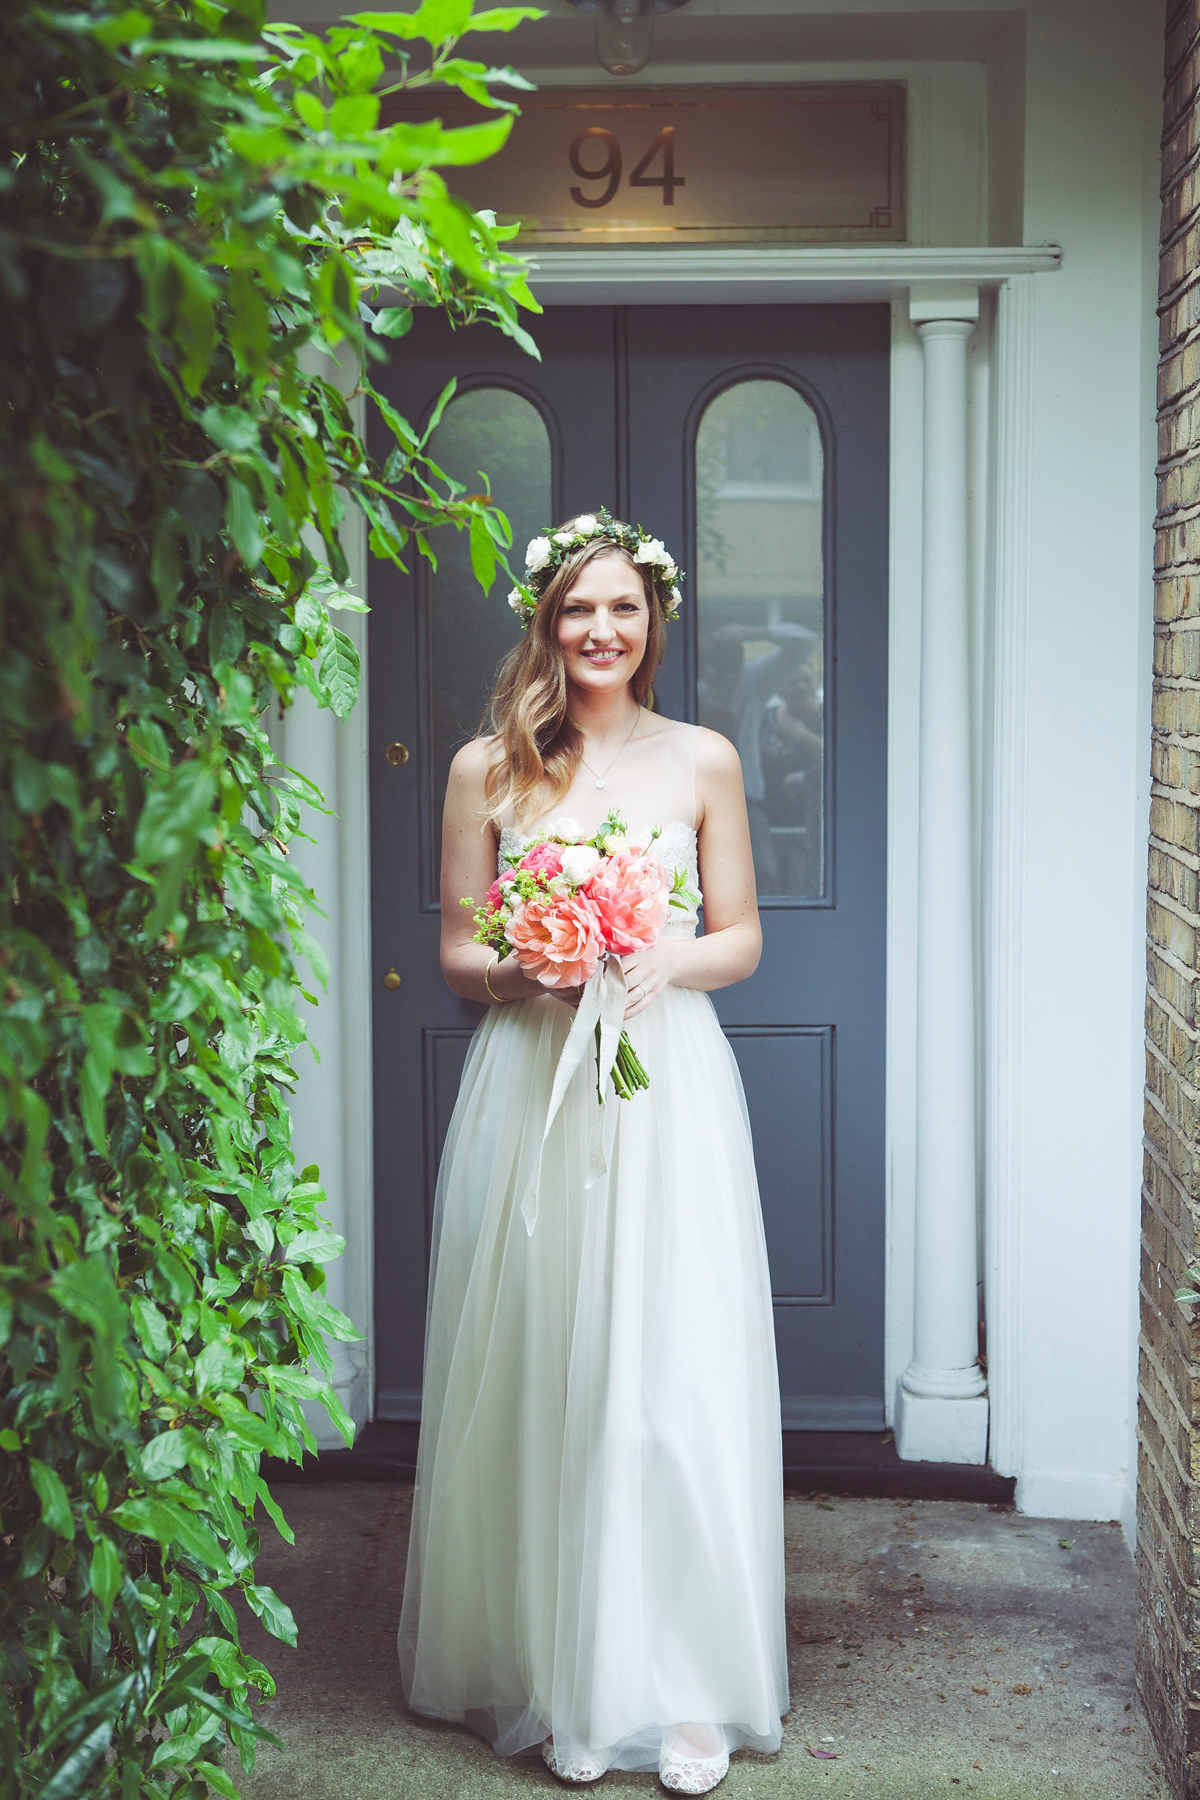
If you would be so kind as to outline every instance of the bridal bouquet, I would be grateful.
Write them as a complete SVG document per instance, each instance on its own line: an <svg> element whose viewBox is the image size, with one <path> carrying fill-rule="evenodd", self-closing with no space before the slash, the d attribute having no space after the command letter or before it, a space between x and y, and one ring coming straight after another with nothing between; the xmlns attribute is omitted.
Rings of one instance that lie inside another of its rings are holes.
<svg viewBox="0 0 1200 1800"><path fill-rule="evenodd" d="M475 941L495 947L500 959L514 953L523 969L549 988L585 987L609 958L653 947L673 905L688 909L698 900L681 869L672 880L651 847L661 831L657 827L641 841L632 841L619 812L613 809L595 835L587 839L574 819L559 817L540 840L510 857L475 913ZM650 1079L623 1028L611 1070L616 1094L627 1100ZM598 1096L600 1092L601 1024L596 1020Z"/></svg>

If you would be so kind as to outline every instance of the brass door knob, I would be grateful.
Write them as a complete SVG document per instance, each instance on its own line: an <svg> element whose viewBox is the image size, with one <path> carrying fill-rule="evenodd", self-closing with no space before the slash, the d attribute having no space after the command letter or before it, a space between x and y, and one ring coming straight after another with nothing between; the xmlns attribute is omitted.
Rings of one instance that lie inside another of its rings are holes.
<svg viewBox="0 0 1200 1800"><path fill-rule="evenodd" d="M400 766L407 762L409 755L408 747L401 742L395 741L388 744L385 751L385 759L391 766Z"/></svg>
<svg viewBox="0 0 1200 1800"><path fill-rule="evenodd" d="M394 966L391 966L383 978L383 985L390 990L397 990L402 984L402 978L397 972Z"/></svg>

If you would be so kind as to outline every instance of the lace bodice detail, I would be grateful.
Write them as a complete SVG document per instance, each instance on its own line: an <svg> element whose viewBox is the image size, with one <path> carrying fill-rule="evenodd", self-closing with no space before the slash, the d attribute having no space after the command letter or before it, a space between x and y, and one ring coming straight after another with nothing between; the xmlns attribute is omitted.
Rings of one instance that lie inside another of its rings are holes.
<svg viewBox="0 0 1200 1800"><path fill-rule="evenodd" d="M691 885L699 892L697 833L693 827L681 821L671 821L664 825L654 847L668 874L672 876L681 868L685 871ZM662 935L673 936L694 936L698 914L673 905ZM536 834L525 834L512 827L504 827L500 835L500 857L510 856L536 841ZM500 868L506 866L502 860Z"/></svg>

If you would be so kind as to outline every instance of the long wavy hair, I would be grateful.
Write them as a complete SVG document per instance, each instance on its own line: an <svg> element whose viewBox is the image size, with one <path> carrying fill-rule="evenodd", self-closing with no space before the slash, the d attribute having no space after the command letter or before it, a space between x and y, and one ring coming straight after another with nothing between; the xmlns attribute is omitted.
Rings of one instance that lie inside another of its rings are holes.
<svg viewBox="0 0 1200 1800"><path fill-rule="evenodd" d="M568 793L580 762L584 740L567 715L568 682L556 628L561 608L583 566L601 556L618 556L636 571L643 585L649 617L645 652L629 684L639 706L651 696L653 679L666 648L666 621L655 595L649 570L608 538L595 538L567 557L555 571L522 638L501 663L480 733L495 736L497 753L484 783L490 816L496 817L511 806L518 820L529 815L540 798L542 810L553 806ZM557 529L569 530L573 519Z"/></svg>

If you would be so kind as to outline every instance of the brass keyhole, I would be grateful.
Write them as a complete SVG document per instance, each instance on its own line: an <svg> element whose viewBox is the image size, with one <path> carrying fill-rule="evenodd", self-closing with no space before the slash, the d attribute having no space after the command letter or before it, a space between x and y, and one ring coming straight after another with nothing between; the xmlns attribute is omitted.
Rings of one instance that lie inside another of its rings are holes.
<svg viewBox="0 0 1200 1800"><path fill-rule="evenodd" d="M399 766L405 764L409 757L409 751L406 745L397 741L388 744L385 751L385 759L391 766Z"/></svg>
<svg viewBox="0 0 1200 1800"><path fill-rule="evenodd" d="M402 984L402 978L397 972L394 966L391 966L383 978L383 985L390 990L397 990Z"/></svg>

